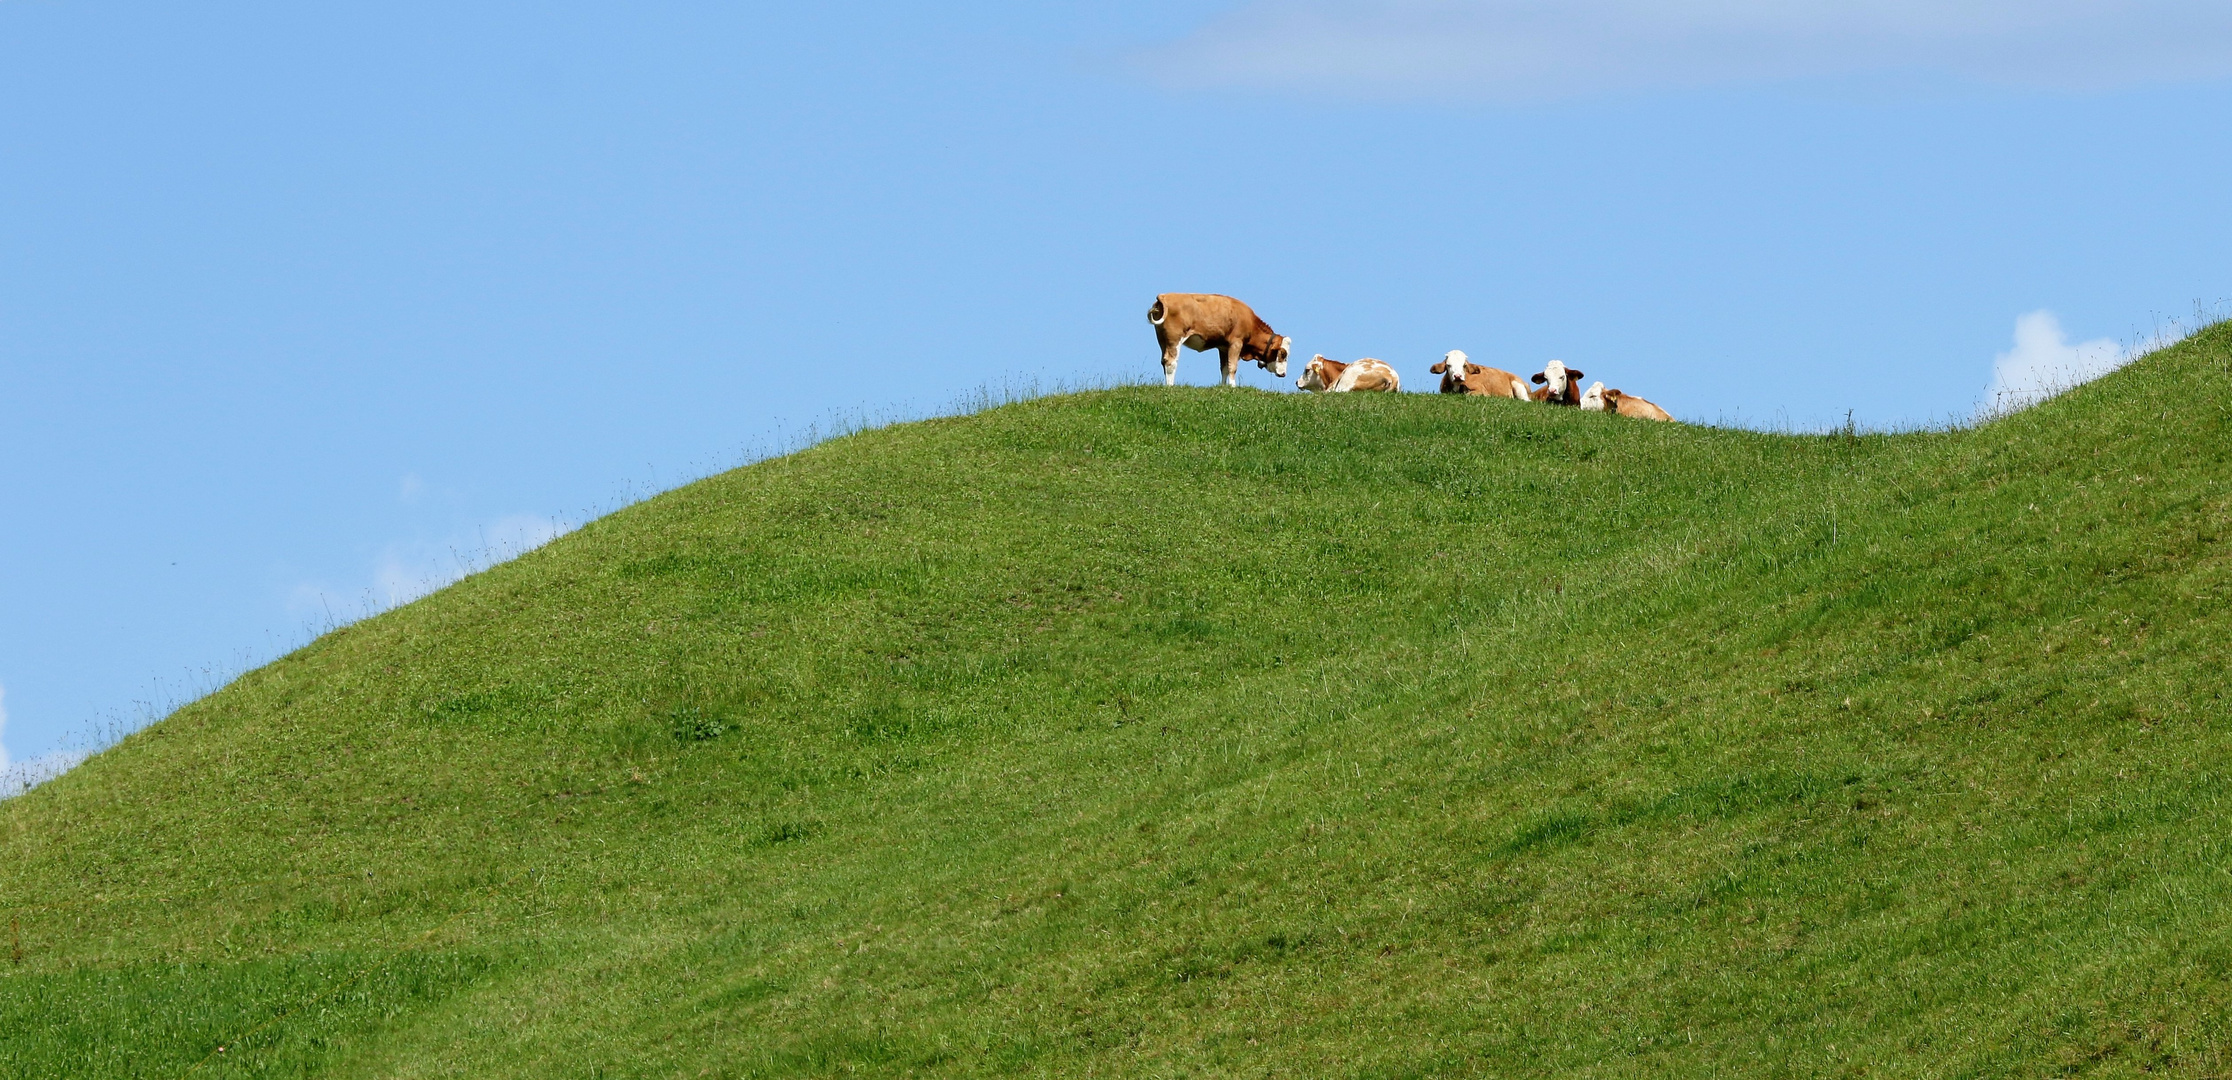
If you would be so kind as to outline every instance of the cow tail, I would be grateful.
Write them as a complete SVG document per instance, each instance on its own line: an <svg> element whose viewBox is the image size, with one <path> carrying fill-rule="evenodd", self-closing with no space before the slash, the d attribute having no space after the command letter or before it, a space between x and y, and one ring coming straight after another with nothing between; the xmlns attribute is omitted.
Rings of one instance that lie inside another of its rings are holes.
<svg viewBox="0 0 2232 1080"><path fill-rule="evenodd" d="M1150 309L1148 316L1151 323L1158 326L1163 324L1165 317L1165 308L1162 300L1158 298Z"/></svg>

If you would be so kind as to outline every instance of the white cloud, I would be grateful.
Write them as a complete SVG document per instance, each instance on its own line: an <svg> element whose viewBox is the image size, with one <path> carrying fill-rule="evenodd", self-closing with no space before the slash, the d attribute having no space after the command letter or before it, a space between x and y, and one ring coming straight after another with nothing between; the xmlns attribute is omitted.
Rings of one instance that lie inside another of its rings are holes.
<svg viewBox="0 0 2232 1080"><path fill-rule="evenodd" d="M367 583L355 588L337 587L319 581L298 584L289 597L289 605L296 615L332 623L369 616L410 602L468 576L534 550L569 531L563 523L535 515L511 515L438 543L392 543L380 551L370 568Z"/></svg>
<svg viewBox="0 0 2232 1080"><path fill-rule="evenodd" d="M2071 344L2055 315L2045 309L2020 316L2016 321L2014 349L1996 356L1991 384L1987 390L1982 408L1987 415L1998 415L2024 408L2114 370L2134 355L2116 342L2105 338Z"/></svg>
<svg viewBox="0 0 2232 1080"><path fill-rule="evenodd" d="M2218 0L1552 0L1253 0L1177 41L1133 57L1151 78L1175 88L1262 87L1341 97L1468 97L1508 101L1535 101L1623 91L1842 76L1894 70L1930 72L2010 86L2077 90L2232 76L2232 5Z"/></svg>

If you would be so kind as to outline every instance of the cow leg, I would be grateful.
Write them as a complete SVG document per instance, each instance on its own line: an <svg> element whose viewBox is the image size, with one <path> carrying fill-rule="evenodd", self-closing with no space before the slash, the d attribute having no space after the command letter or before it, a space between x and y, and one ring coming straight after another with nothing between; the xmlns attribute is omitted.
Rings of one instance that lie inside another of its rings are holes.
<svg viewBox="0 0 2232 1080"><path fill-rule="evenodd" d="M1236 387L1240 348L1237 345L1229 342L1219 347L1219 359L1224 385L1228 387Z"/></svg>
<svg viewBox="0 0 2232 1080"><path fill-rule="evenodd" d="M1178 352L1181 344L1175 340L1164 346L1162 357L1162 366L1165 373L1165 386L1175 386Z"/></svg>

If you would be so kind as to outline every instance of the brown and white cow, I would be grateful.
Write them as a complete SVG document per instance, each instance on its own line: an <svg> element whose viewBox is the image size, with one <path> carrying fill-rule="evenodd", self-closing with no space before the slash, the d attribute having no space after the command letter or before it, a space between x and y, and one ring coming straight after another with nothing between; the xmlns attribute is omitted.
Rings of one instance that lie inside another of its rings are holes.
<svg viewBox="0 0 2232 1080"><path fill-rule="evenodd" d="M1479 396L1508 397L1523 401L1529 400L1529 394L1522 380L1516 375L1496 368L1470 363L1465 352L1453 350L1430 369L1430 373L1442 375L1440 393Z"/></svg>
<svg viewBox="0 0 2232 1080"><path fill-rule="evenodd" d="M1616 389L1606 389L1602 395L1606 411L1611 411L1621 416L1671 422L1674 418L1666 410L1647 400Z"/></svg>
<svg viewBox="0 0 2232 1080"><path fill-rule="evenodd" d="M1646 400L1615 389L1607 389L1601 381L1592 385L1581 397L1579 408L1585 411L1611 412L1617 415L1665 421L1674 419L1665 410Z"/></svg>
<svg viewBox="0 0 2232 1080"><path fill-rule="evenodd" d="M1175 385L1178 350L1181 345L1198 352L1217 349L1224 385L1236 386L1239 361L1252 360L1276 377L1285 378L1291 340L1278 334L1246 304L1232 297L1214 294L1159 294L1148 313L1160 346L1166 385Z"/></svg>
<svg viewBox="0 0 2232 1080"><path fill-rule="evenodd" d="M1391 366L1375 358L1365 358L1349 363L1336 362L1318 354L1309 363L1295 385L1305 391L1340 393L1355 391L1374 391L1395 392L1400 390L1399 377Z"/></svg>
<svg viewBox="0 0 2232 1080"><path fill-rule="evenodd" d="M1581 395L1579 380L1584 377L1580 370L1569 368L1560 361L1554 359L1548 363L1543 371L1532 376L1531 381L1540 388L1529 396L1532 400L1563 406L1577 406Z"/></svg>

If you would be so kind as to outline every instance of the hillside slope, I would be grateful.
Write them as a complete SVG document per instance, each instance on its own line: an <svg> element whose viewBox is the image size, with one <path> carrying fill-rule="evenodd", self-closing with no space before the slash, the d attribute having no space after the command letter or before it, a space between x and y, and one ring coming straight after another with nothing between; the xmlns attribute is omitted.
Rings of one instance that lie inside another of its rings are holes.
<svg viewBox="0 0 2232 1080"><path fill-rule="evenodd" d="M2062 399L1972 431L1811 438L1652 424L1493 400L1138 388L1061 397L855 435L664 494L410 606L320 638L0 809L0 907L20 930L20 958L0 965L0 1076L1450 1075L2221 1075L2232 1040L2232 729L2225 662L2232 639L2232 328L2221 326Z"/></svg>

